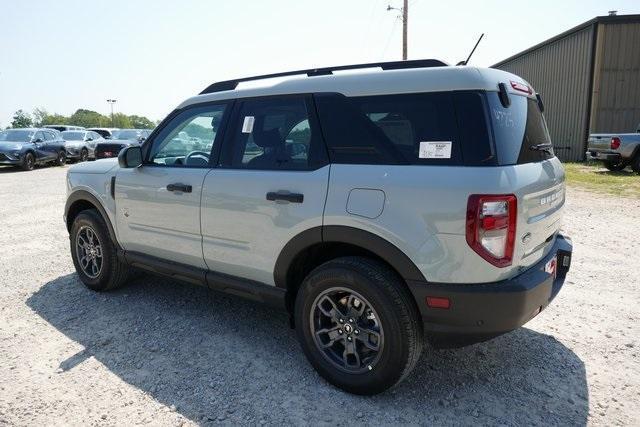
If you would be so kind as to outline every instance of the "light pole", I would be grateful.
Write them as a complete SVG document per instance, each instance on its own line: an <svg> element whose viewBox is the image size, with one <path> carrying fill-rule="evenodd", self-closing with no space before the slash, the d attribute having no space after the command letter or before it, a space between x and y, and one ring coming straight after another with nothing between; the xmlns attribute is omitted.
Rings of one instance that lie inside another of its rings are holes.
<svg viewBox="0 0 640 427"><path fill-rule="evenodd" d="M114 114L113 110L114 106L113 107L114 103L118 100L114 99L107 99L107 101L110 105L111 109L111 121L112 127L116 127L114 125Z"/></svg>
<svg viewBox="0 0 640 427"><path fill-rule="evenodd" d="M402 54L403 60L407 60L408 52L408 0L404 0L402 8L391 7L393 6L389 5L388 4L387 11L397 10L401 13L400 17L402 21L403 25L403 39Z"/></svg>

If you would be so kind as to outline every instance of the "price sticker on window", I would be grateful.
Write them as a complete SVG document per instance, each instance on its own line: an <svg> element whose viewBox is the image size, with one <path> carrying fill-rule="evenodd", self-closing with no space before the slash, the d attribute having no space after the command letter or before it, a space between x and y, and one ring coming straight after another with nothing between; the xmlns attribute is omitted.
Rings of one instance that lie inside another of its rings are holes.
<svg viewBox="0 0 640 427"><path fill-rule="evenodd" d="M451 159L452 141L421 141L419 148L419 158L424 159Z"/></svg>
<svg viewBox="0 0 640 427"><path fill-rule="evenodd" d="M253 129L255 121L255 117L253 116L245 116L244 119L242 129L242 133L251 133Z"/></svg>

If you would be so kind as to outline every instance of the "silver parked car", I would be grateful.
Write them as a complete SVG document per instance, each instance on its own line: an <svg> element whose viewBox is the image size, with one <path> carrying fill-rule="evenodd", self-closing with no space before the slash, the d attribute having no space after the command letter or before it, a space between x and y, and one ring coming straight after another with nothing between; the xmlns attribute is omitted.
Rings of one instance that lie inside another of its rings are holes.
<svg viewBox="0 0 640 427"><path fill-rule="evenodd" d="M77 130L63 131L60 135L65 142L65 147L68 159L80 161L85 161L89 159L95 159L95 151L97 144L106 141L101 135L93 131Z"/></svg>
<svg viewBox="0 0 640 427"><path fill-rule="evenodd" d="M602 161L605 167L612 171L619 171L630 165L633 171L640 174L640 124L637 125L636 133L623 133L593 134L589 135L588 144L586 155L589 160Z"/></svg>
<svg viewBox="0 0 640 427"><path fill-rule="evenodd" d="M420 359L425 337L437 346L458 346L489 339L517 328L539 314L558 295L569 269L573 244L559 232L565 201L564 170L553 150L539 98L523 78L499 70L449 66L435 59L314 69L216 83L179 105L142 144L125 147L115 159L73 166L68 173L68 195L65 212L72 258L79 278L88 288L103 292L126 284L133 267L280 307L288 312L305 355L322 377L342 389L359 394L375 394L390 388L406 377ZM242 82L278 76L285 78L281 83L242 88ZM333 75L334 70L370 69Z"/></svg>

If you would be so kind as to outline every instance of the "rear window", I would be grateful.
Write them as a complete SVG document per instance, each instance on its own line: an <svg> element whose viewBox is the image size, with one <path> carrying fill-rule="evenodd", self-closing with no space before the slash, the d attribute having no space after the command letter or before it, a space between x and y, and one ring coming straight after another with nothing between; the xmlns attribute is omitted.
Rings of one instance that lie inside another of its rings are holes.
<svg viewBox="0 0 640 427"><path fill-rule="evenodd" d="M490 108L490 113L499 163L502 165L519 164L537 162L554 157L553 149L544 150L534 148L542 145L551 144L551 139L543 116L536 100L522 96L510 95L511 105L505 108L501 103L497 92L489 92L487 96Z"/></svg>
<svg viewBox="0 0 640 427"><path fill-rule="evenodd" d="M332 162L337 163L380 164L469 165L494 165L496 160L491 142L488 122L486 101L482 92L447 92L350 97L338 94L316 94L316 102L322 127Z"/></svg>

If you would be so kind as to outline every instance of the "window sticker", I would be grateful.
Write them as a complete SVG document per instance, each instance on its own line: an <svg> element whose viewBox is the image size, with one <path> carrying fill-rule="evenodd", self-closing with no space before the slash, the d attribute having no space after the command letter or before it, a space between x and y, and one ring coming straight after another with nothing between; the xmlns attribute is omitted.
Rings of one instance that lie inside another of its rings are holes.
<svg viewBox="0 0 640 427"><path fill-rule="evenodd" d="M242 133L251 133L253 129L255 120L255 116L245 116L242 128Z"/></svg>
<svg viewBox="0 0 640 427"><path fill-rule="evenodd" d="M421 141L419 148L419 158L424 159L450 159L451 157L452 141Z"/></svg>

